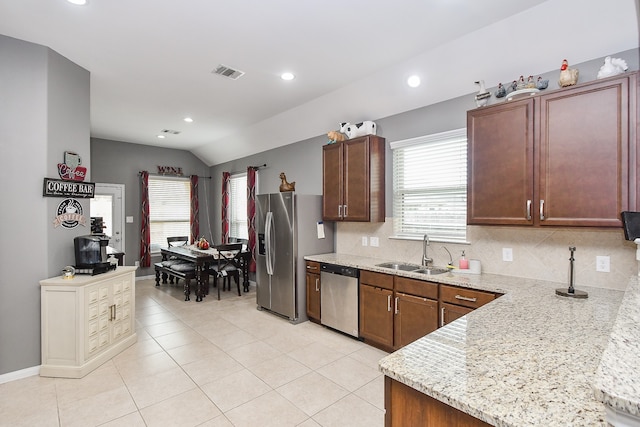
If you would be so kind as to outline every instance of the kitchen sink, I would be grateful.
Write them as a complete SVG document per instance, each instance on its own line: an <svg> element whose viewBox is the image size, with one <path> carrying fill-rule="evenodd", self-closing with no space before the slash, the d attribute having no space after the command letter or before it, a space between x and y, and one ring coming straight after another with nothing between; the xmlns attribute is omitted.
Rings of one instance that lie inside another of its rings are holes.
<svg viewBox="0 0 640 427"><path fill-rule="evenodd" d="M419 265L403 263L395 262L389 262L385 263L378 264L375 266L386 268L397 270L408 271L413 271L417 270L421 268Z"/></svg>
<svg viewBox="0 0 640 427"><path fill-rule="evenodd" d="M448 269L444 268L438 268L434 267L432 268L421 268L417 270L413 270L412 272L417 273L429 275L436 275L445 273L449 271Z"/></svg>

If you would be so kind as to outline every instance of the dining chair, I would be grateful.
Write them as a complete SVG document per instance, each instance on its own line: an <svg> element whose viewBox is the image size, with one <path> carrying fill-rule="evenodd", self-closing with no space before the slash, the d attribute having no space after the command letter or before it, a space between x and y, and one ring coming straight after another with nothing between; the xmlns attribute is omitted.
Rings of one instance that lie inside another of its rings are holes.
<svg viewBox="0 0 640 427"><path fill-rule="evenodd" d="M193 270L194 268L189 262L178 259L174 257L170 257L169 259L162 262L163 266L168 267L174 269L178 271L184 271ZM167 243L168 247L172 247L185 246L189 243L189 236L172 236L167 238ZM169 280L170 284L173 284L174 276L169 275ZM175 277L175 282L177 285L179 281L179 277Z"/></svg>
<svg viewBox="0 0 640 427"><path fill-rule="evenodd" d="M233 244L227 244L217 245L212 248L217 251L218 255L216 261L211 265L209 267L208 271L213 277L214 287L218 287L218 300L220 300L220 288L217 283L217 278L223 278L221 287L225 290L225 283L229 291L230 289L232 276L235 281L237 286L238 296L241 296L239 275L241 262L242 243L235 243Z"/></svg>

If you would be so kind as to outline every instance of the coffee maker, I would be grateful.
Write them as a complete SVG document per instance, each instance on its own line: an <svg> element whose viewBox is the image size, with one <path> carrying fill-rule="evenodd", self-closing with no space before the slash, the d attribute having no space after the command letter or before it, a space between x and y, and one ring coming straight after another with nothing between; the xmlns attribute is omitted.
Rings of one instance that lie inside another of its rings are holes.
<svg viewBox="0 0 640 427"><path fill-rule="evenodd" d="M75 268L77 274L89 274L93 275L103 273L116 268L116 266L111 264L107 258L107 247L110 239L104 235L87 235L74 238L75 257L76 263Z"/></svg>

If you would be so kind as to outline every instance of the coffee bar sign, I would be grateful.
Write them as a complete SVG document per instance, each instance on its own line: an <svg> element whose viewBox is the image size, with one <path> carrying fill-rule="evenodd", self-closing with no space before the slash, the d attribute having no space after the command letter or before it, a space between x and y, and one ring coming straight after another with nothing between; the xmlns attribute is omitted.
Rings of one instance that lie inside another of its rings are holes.
<svg viewBox="0 0 640 427"><path fill-rule="evenodd" d="M43 192L43 196L50 197L65 197L88 198L93 198L95 191L95 183L88 182L70 181L48 178L44 178Z"/></svg>

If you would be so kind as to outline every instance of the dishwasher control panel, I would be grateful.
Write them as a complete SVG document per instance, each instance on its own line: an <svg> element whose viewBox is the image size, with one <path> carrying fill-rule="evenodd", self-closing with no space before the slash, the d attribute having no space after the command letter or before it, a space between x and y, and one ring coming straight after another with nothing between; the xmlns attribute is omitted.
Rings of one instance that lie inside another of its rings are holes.
<svg viewBox="0 0 640 427"><path fill-rule="evenodd" d="M359 277L359 271L357 268L338 265L332 264L321 264L321 272L323 272L357 278Z"/></svg>

